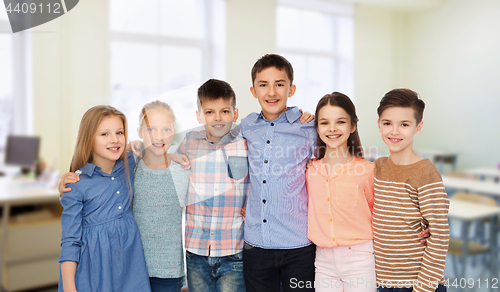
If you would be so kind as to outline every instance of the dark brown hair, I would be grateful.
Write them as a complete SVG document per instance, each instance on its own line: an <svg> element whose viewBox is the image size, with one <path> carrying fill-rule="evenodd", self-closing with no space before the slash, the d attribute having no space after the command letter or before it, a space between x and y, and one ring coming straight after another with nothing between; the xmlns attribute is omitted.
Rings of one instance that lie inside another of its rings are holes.
<svg viewBox="0 0 500 292"><path fill-rule="evenodd" d="M292 65L283 57L279 55L275 54L266 54L259 59L254 65L251 71L252 85L255 83L256 75L265 69L272 67L274 67L279 70L285 70L286 73L290 81L290 85L293 85L294 74Z"/></svg>
<svg viewBox="0 0 500 292"><path fill-rule="evenodd" d="M425 104L419 97L417 93L409 89L401 88L398 89L394 89L385 94L381 100L377 111L379 119L384 110L393 107L409 107L414 110L414 114L417 124L418 124L422 121L424 112Z"/></svg>
<svg viewBox="0 0 500 292"><path fill-rule="evenodd" d="M359 137L357 124L358 120L356 113L355 107L350 98L342 93L337 92L333 92L322 97L319 101L316 108L315 115L316 117L314 123L316 130L318 129L318 116L320 109L328 105L332 106L336 106L341 108L345 110L349 115L351 120L351 125L356 127L355 131L352 133L350 135L347 142L348 149L352 155L363 159L363 149ZM324 157L326 149L326 145L320 138L319 134L317 134L317 138L318 158L320 159Z"/></svg>
<svg viewBox="0 0 500 292"><path fill-rule="evenodd" d="M224 81L216 79L210 79L198 88L198 92L197 101L198 109L201 110L201 106L204 101L212 101L222 99L230 102L234 110L236 107L236 97L235 93L230 84Z"/></svg>

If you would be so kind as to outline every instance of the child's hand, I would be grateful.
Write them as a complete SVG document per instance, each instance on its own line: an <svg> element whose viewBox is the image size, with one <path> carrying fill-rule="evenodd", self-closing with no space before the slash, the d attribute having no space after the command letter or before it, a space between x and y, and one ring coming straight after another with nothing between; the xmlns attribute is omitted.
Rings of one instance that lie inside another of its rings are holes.
<svg viewBox="0 0 500 292"><path fill-rule="evenodd" d="M61 195L61 196L66 192L72 191L71 190L71 188L66 188L66 184L75 183L79 181L80 180L78 176L74 173L70 172L63 174L60 180L59 188L59 192Z"/></svg>
<svg viewBox="0 0 500 292"><path fill-rule="evenodd" d="M420 241L420 243L424 243L422 244L427 245L426 243L426 239L431 235L429 230L430 228L428 223L425 219L424 222L426 227L427 225L427 228L418 235L419 238L423 238Z"/></svg>
<svg viewBox="0 0 500 292"><path fill-rule="evenodd" d="M315 117L314 115L306 111L305 114L302 109L299 109L299 110L302 114L301 119L300 117L300 122L302 123L306 122L307 123L311 122Z"/></svg>
<svg viewBox="0 0 500 292"><path fill-rule="evenodd" d="M167 154L167 155L169 158L177 163L181 164L182 168L185 170L189 170L190 168L190 162L187 156L182 154L178 154L177 153L173 154Z"/></svg>
<svg viewBox="0 0 500 292"><path fill-rule="evenodd" d="M241 214L244 218L246 214L246 207L243 207L241 210Z"/></svg>
<svg viewBox="0 0 500 292"><path fill-rule="evenodd" d="M127 146L127 150L132 151L135 156L137 156L137 158L142 158L142 153L144 150L144 146L142 142L138 140L134 140L136 141L131 141Z"/></svg>

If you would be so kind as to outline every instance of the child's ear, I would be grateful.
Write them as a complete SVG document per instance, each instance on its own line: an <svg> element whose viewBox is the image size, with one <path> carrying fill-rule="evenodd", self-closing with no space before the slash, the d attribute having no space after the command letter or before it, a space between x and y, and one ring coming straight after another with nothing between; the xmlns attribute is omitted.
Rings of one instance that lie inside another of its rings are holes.
<svg viewBox="0 0 500 292"><path fill-rule="evenodd" d="M254 97L257 98L256 92L254 87L252 86L251 85L250 90L251 92Z"/></svg>
<svg viewBox="0 0 500 292"><path fill-rule="evenodd" d="M199 123L199 124L203 124L203 121L198 110L196 110L196 113L197 119Z"/></svg>
<svg viewBox="0 0 500 292"><path fill-rule="evenodd" d="M292 97L294 94L296 90L296 86L295 85L291 85L288 95L288 97Z"/></svg>
<svg viewBox="0 0 500 292"><path fill-rule="evenodd" d="M235 108L234 111L234 115L233 122L236 122L238 118L239 114L238 112L238 108Z"/></svg>
<svg viewBox="0 0 500 292"><path fill-rule="evenodd" d="M380 133L381 130L380 127L380 121L381 120L377 119L377 125Z"/></svg>
<svg viewBox="0 0 500 292"><path fill-rule="evenodd" d="M416 134L419 134L421 132L423 125L423 120L417 125Z"/></svg>
<svg viewBox="0 0 500 292"><path fill-rule="evenodd" d="M139 138L143 139L142 130L142 128L140 127L136 129L138 130L137 131Z"/></svg>
<svg viewBox="0 0 500 292"><path fill-rule="evenodd" d="M356 132L357 127L356 123L355 125L354 123L351 131L350 133L352 134L355 130Z"/></svg>

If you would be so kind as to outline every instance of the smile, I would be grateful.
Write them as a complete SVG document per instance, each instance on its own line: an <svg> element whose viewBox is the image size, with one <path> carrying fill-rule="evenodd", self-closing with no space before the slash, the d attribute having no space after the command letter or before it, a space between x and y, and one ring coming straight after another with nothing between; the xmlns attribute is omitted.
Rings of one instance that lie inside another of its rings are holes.
<svg viewBox="0 0 500 292"><path fill-rule="evenodd" d="M119 151L120 147L110 147L106 149L108 149L108 150L114 153L117 153Z"/></svg>
<svg viewBox="0 0 500 292"><path fill-rule="evenodd" d="M154 143L152 144L155 148L159 148L159 149L163 148L165 144L161 143Z"/></svg>
<svg viewBox="0 0 500 292"><path fill-rule="evenodd" d="M398 143L402 141L404 139L396 138L387 138L393 143Z"/></svg>
<svg viewBox="0 0 500 292"><path fill-rule="evenodd" d="M327 135L325 136L329 139L336 139L342 136L341 134L336 134L334 135Z"/></svg>
<svg viewBox="0 0 500 292"><path fill-rule="evenodd" d="M272 104L279 102L279 99L274 99L272 100L266 100L267 103L271 103Z"/></svg>
<svg viewBox="0 0 500 292"><path fill-rule="evenodd" d="M223 124L218 124L211 126L216 129L221 129L225 127L225 125Z"/></svg>

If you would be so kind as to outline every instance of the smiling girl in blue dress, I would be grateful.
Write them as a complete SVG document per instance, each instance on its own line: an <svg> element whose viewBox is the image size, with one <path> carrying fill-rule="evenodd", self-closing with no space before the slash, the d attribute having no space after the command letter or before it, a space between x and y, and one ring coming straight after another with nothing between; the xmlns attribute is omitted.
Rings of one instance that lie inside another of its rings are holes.
<svg viewBox="0 0 500 292"><path fill-rule="evenodd" d="M137 226L131 211L134 160L131 154L126 152L126 118L122 113L110 106L97 106L90 109L84 114L79 129L76 147L71 164L70 171L80 175L80 183L72 185L72 190L64 195L61 200L64 210L61 216L62 234L60 259L61 269L58 292L112 291L129 292L151 291L142 245Z"/></svg>

